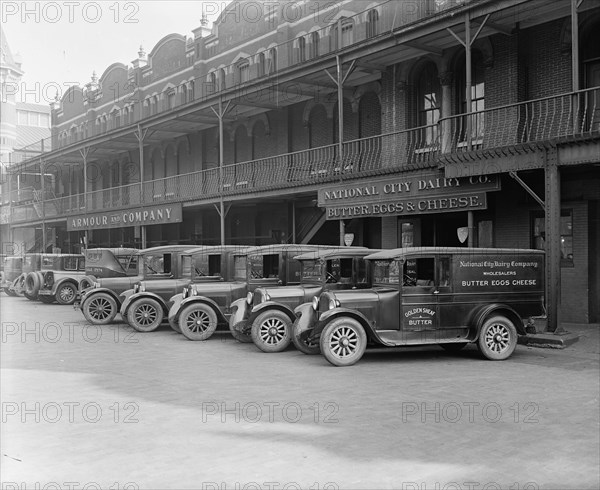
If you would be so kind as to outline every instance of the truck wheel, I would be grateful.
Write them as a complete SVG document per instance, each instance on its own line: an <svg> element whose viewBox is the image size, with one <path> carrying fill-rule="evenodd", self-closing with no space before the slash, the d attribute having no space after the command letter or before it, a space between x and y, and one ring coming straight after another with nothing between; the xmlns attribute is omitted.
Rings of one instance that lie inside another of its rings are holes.
<svg viewBox="0 0 600 490"><path fill-rule="evenodd" d="M93 294L83 302L82 309L85 317L90 323L103 325L112 322L118 312L116 300L109 294L105 293L96 293Z"/></svg>
<svg viewBox="0 0 600 490"><path fill-rule="evenodd" d="M68 282L61 285L58 289L55 296L58 304L65 305L72 305L75 300L77 292L77 287L72 283Z"/></svg>
<svg viewBox="0 0 600 490"><path fill-rule="evenodd" d="M52 304L55 300L55 298L51 296L38 296L38 298L42 303L47 304Z"/></svg>
<svg viewBox="0 0 600 490"><path fill-rule="evenodd" d="M503 316L495 316L487 319L480 330L478 342L478 346L480 351L484 357L490 360L503 360L508 358L514 351L517 344L517 334L516 329L512 322Z"/></svg>
<svg viewBox="0 0 600 490"><path fill-rule="evenodd" d="M251 343L252 339L251 335L246 334L241 331L247 326L248 322L247 320L243 320L232 326L230 324L229 327L230 331L235 340L239 341L241 343Z"/></svg>
<svg viewBox="0 0 600 490"><path fill-rule="evenodd" d="M162 322L164 315L163 309L159 302L151 298L142 298L133 302L127 311L127 320L129 325L139 332L151 332L157 329Z"/></svg>
<svg viewBox="0 0 600 490"><path fill-rule="evenodd" d="M318 342L314 343L305 341L300 338L300 333L298 324L295 321L292 327L292 342L297 349L301 352L308 355L315 355L320 353L320 347Z"/></svg>
<svg viewBox="0 0 600 490"><path fill-rule="evenodd" d="M289 345L291 341L291 327L292 323L289 317L284 312L277 310L267 310L258 315L252 325L251 334L252 340L258 348L264 352L271 353L280 352L286 349Z"/></svg>
<svg viewBox="0 0 600 490"><path fill-rule="evenodd" d="M320 338L320 347L321 351L327 360L332 364L336 366L349 366L355 364L363 355L365 351L367 342L367 337L363 327L357 320L347 317L339 317L330 322L324 329Z"/></svg>
<svg viewBox="0 0 600 490"><path fill-rule="evenodd" d="M192 304L185 308L180 315L179 320L179 326L184 336L190 340L201 341L207 340L213 334L217 327L217 316L213 309L207 305L203 304Z"/></svg>
<svg viewBox="0 0 600 490"><path fill-rule="evenodd" d="M83 291L85 289L92 287L92 283L89 279L85 278L81 280L79 284L79 290Z"/></svg>

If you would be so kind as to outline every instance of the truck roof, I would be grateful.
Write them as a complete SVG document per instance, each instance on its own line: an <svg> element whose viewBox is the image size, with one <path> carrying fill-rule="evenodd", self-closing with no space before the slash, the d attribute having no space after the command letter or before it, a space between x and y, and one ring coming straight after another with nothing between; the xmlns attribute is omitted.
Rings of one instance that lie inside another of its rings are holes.
<svg viewBox="0 0 600 490"><path fill-rule="evenodd" d="M295 244L273 244L269 245L259 246L250 251L254 254L259 255L275 254L278 253L287 252L296 253L297 255L311 251L328 250L334 248L339 248L339 246L321 245Z"/></svg>
<svg viewBox="0 0 600 490"><path fill-rule="evenodd" d="M239 255L244 255L258 247L254 246L236 245L218 245L214 246L206 246L202 248L198 248L187 251L191 255L214 254L218 254L227 253Z"/></svg>
<svg viewBox="0 0 600 490"><path fill-rule="evenodd" d="M86 251L95 251L99 252L106 251L113 254L118 256L123 255L131 255L140 253L141 250L134 248L120 247L110 248L105 248L91 248Z"/></svg>
<svg viewBox="0 0 600 490"><path fill-rule="evenodd" d="M319 259L326 260L332 258L354 257L358 256L363 257L381 250L379 249L370 249L366 247L345 247L340 246L340 247L328 249L324 249L308 252L295 256L294 259L299 260L315 260Z"/></svg>
<svg viewBox="0 0 600 490"><path fill-rule="evenodd" d="M502 255L506 254L517 255L533 254L542 255L546 254L543 250L531 249L495 248L479 248L457 247L408 247L404 248L400 248L384 250L368 255L364 258L371 260L379 260L394 259L405 256L428 254L439 255L459 254L484 255Z"/></svg>

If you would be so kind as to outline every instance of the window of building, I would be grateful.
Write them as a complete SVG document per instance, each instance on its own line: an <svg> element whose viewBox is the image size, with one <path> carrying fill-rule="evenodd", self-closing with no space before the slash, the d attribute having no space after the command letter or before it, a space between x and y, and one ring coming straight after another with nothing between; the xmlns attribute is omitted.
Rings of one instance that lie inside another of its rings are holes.
<svg viewBox="0 0 600 490"><path fill-rule="evenodd" d="M257 75L260 77L265 75L266 73L265 67L266 67L265 57L265 53L264 52L260 52L257 56Z"/></svg>
<svg viewBox="0 0 600 490"><path fill-rule="evenodd" d="M49 114L41 113L39 114L40 120L40 127L50 128L50 119Z"/></svg>
<svg viewBox="0 0 600 490"><path fill-rule="evenodd" d="M353 19L347 18L343 18L332 26L330 33L331 39L331 49L335 50L351 45L353 42L353 31L354 23ZM341 24L341 46L339 45L340 41L339 36L339 27Z"/></svg>
<svg viewBox="0 0 600 490"><path fill-rule="evenodd" d="M226 88L226 72L223 68L219 70L219 78L220 88L221 90L225 90Z"/></svg>
<svg viewBox="0 0 600 490"><path fill-rule="evenodd" d="M277 71L277 51L276 47L274 47L269 50L268 71L269 74L273 73Z"/></svg>
<svg viewBox="0 0 600 490"><path fill-rule="evenodd" d="M436 141L437 135L437 125L440 115L441 86L436 67L433 63L428 63L421 72L417 80L417 98L418 102L417 113L417 125L423 128L422 142L423 146L430 146Z"/></svg>
<svg viewBox="0 0 600 490"><path fill-rule="evenodd" d="M561 265L566 266L572 266L574 258L573 243L573 213L571 209L566 210L564 208L561 212L560 225L560 238L561 260ZM545 228L545 219L543 213L537 211L532 218L532 248L544 250L546 237Z"/></svg>
<svg viewBox="0 0 600 490"><path fill-rule="evenodd" d="M248 60L242 60L236 65L237 77L237 83L246 83L249 79L250 66Z"/></svg>
<svg viewBox="0 0 600 490"><path fill-rule="evenodd" d="M217 82L216 73L212 72L208 74L207 85L207 92L208 94L212 94L216 92L217 90Z"/></svg>
<svg viewBox="0 0 600 490"><path fill-rule="evenodd" d="M379 14L377 10L373 9L367 13L366 37L371 38L377 35L378 33Z"/></svg>
<svg viewBox="0 0 600 490"><path fill-rule="evenodd" d="M318 57L320 52L319 48L320 44L320 36L319 32L315 31L311 33L310 38L311 43L310 46L310 54L311 58L313 58Z"/></svg>
<svg viewBox="0 0 600 490"><path fill-rule="evenodd" d="M471 140L473 144L481 144L483 139L485 115L483 111L485 108L485 75L482 54L477 51L473 51L472 56L471 83L471 104L470 108L467 107L466 92L466 85L465 64L464 57L459 66L457 72L457 89L460 94L460 100L458 110L460 114L473 113L471 116L465 116L461 122L460 134L461 136L461 141L467 141L468 126L471 125Z"/></svg>
<svg viewBox="0 0 600 490"><path fill-rule="evenodd" d="M28 125L28 113L25 111L18 111L18 124L21 125Z"/></svg>
<svg viewBox="0 0 600 490"><path fill-rule="evenodd" d="M297 61L301 63L302 62L306 61L306 39L302 36L297 39Z"/></svg>
<svg viewBox="0 0 600 490"><path fill-rule="evenodd" d="M174 89L171 89L167 94L167 106L169 110L174 108L176 104L176 93Z"/></svg>

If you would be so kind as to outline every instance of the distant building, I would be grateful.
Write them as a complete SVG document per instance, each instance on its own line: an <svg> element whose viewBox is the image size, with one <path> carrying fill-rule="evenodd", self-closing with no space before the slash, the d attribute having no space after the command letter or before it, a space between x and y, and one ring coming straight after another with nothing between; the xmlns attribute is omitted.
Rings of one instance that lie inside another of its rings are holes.
<svg viewBox="0 0 600 490"><path fill-rule="evenodd" d="M50 133L51 109L48 105L33 104L20 101L18 97L22 80L23 72L20 59L13 54L5 36L4 30L1 30L0 55L0 96L1 102L0 115L0 203L33 201L35 197L35 192L40 190L41 177L39 172L25 170L14 173L10 176L10 184L7 170L8 166L22 160L51 149ZM34 241L34 231L23 229L25 243Z"/></svg>

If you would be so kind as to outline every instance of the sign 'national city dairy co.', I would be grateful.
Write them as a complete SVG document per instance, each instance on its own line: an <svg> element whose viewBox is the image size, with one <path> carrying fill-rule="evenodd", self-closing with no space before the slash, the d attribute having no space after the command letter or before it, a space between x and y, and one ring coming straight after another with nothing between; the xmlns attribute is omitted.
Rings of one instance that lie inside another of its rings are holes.
<svg viewBox="0 0 600 490"><path fill-rule="evenodd" d="M181 203L174 203L174 204L155 206L117 211L81 215L68 218L67 223L67 231L91 230L98 229L115 228L146 225L151 225L173 223L177 223L182 221L182 207Z"/></svg>
<svg viewBox="0 0 600 490"><path fill-rule="evenodd" d="M318 206L326 208L326 218L330 220L397 215L420 214L474 210L482 210L487 208L487 192L500 190L500 183L498 177L493 175L473 176L462 178L445 178L443 173L408 173L401 176L394 176L355 183L344 183L319 189Z"/></svg>

